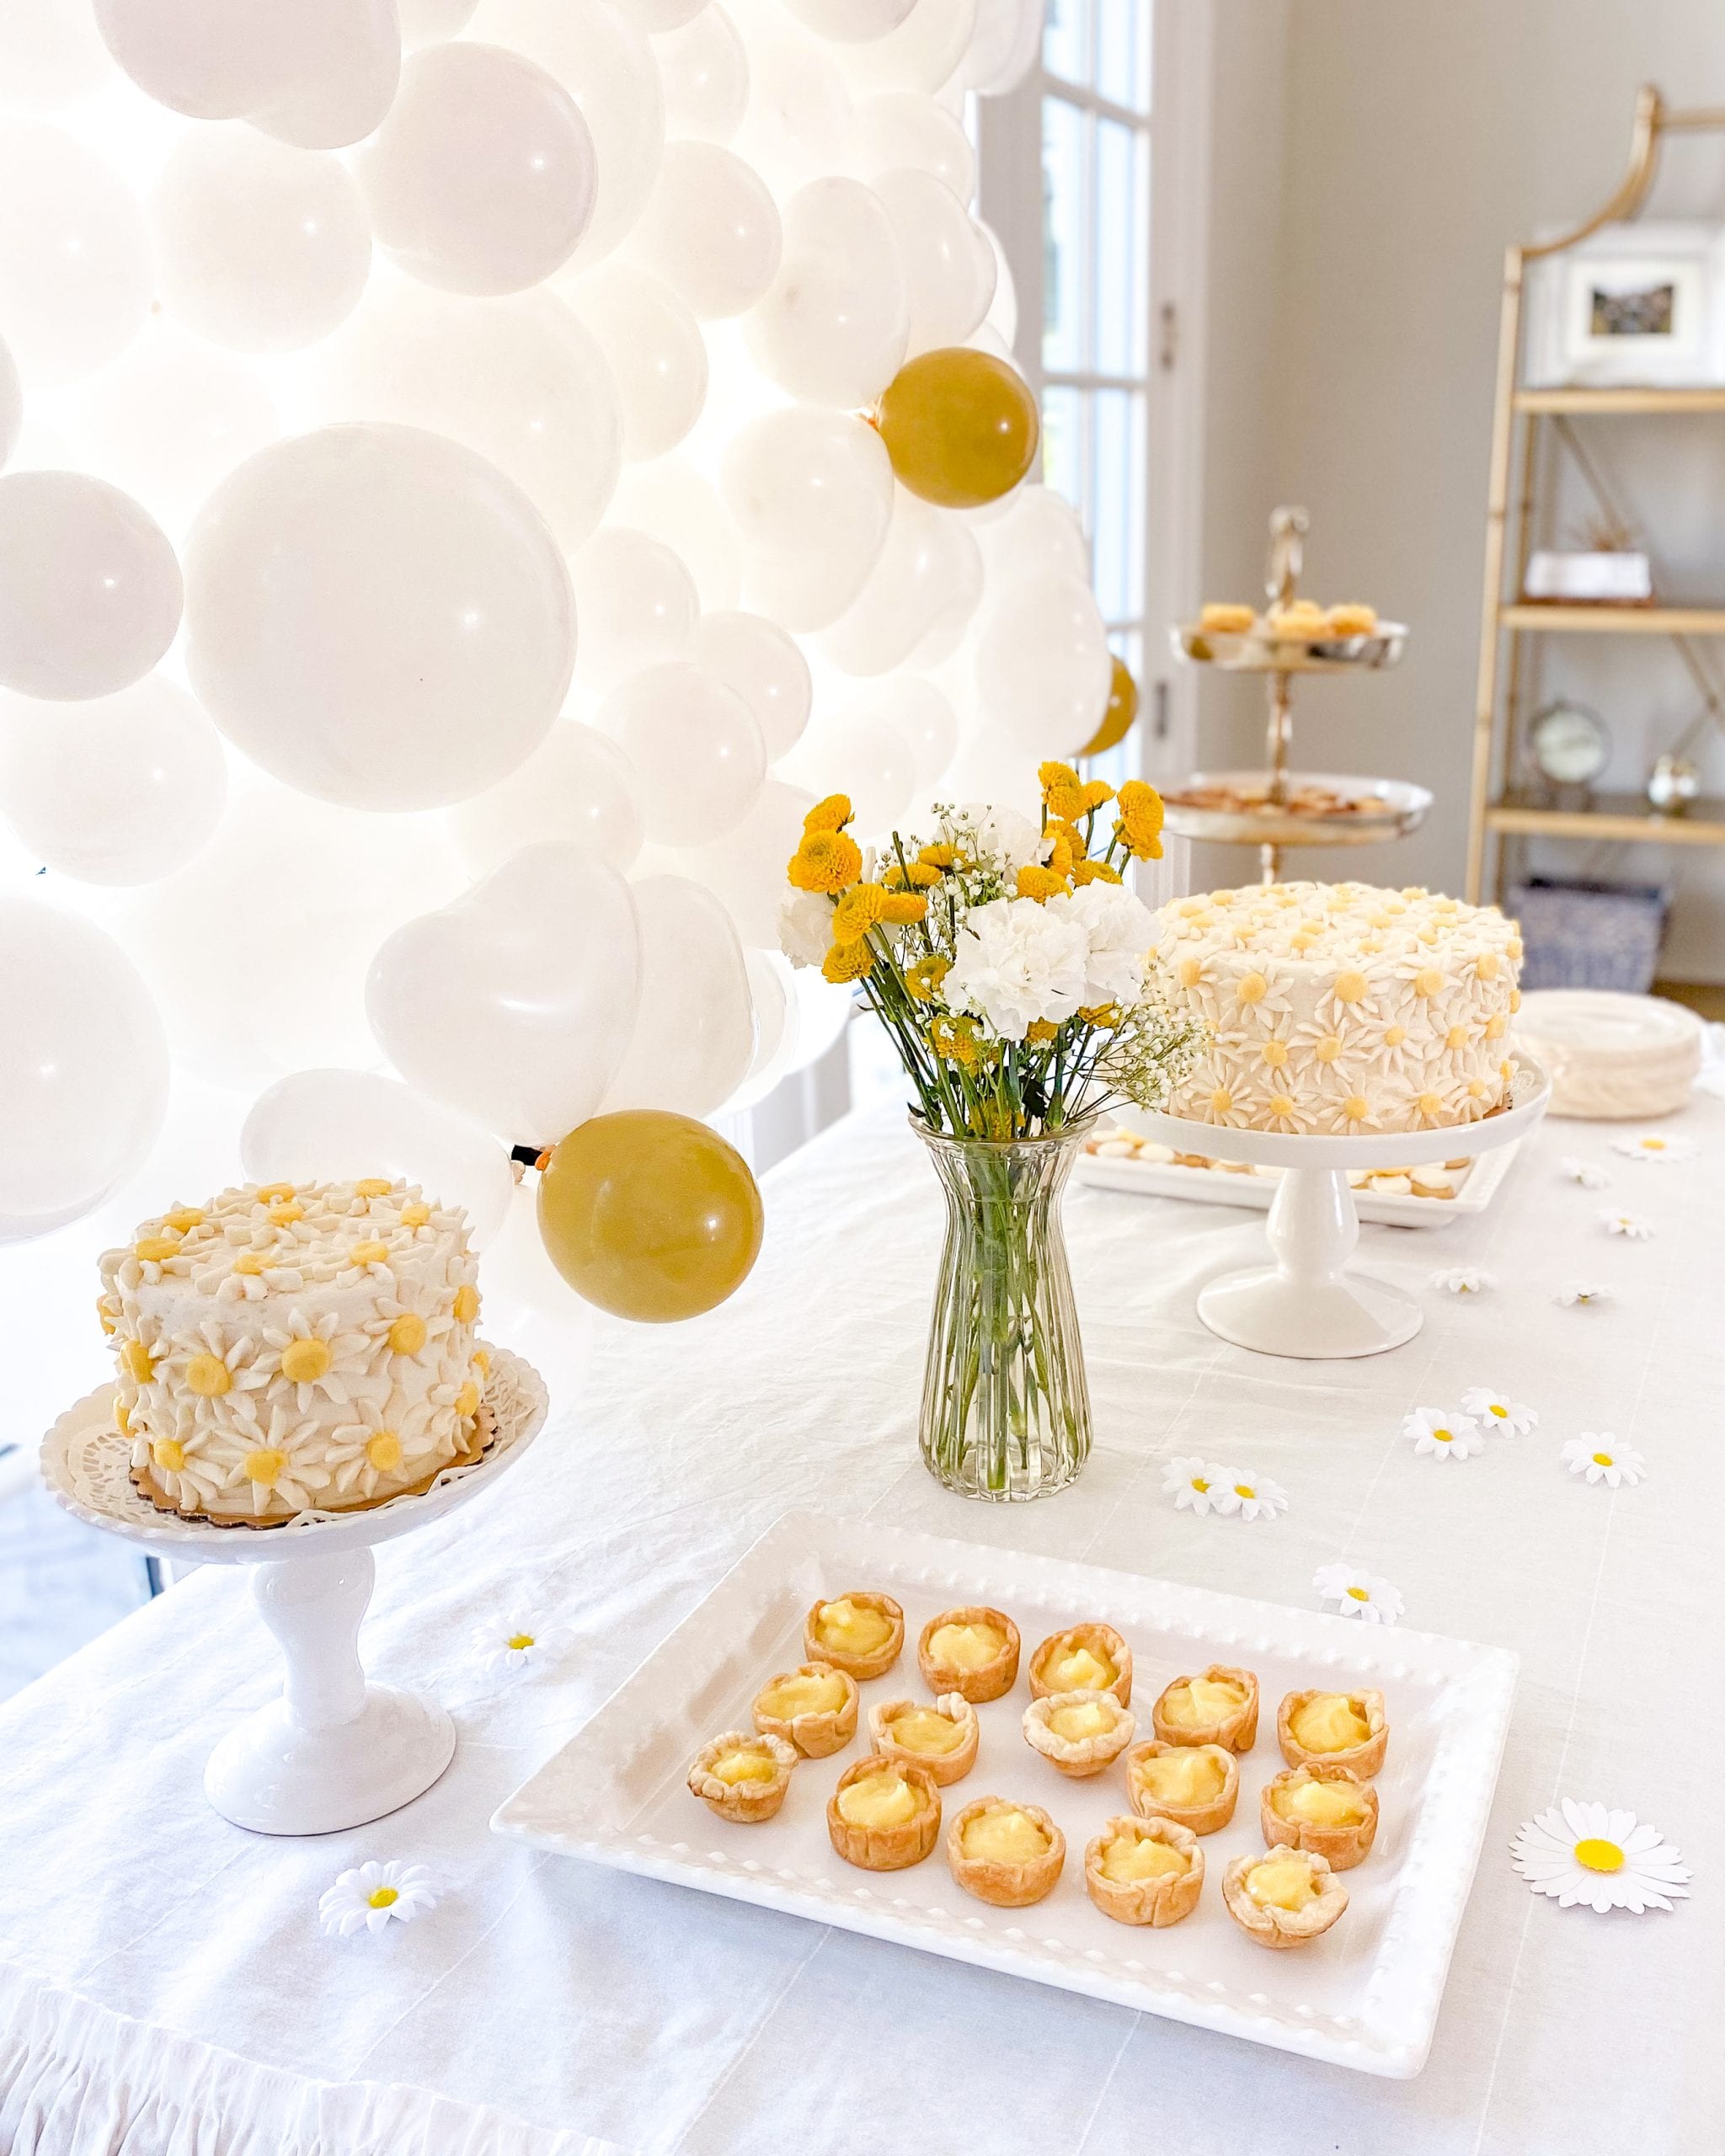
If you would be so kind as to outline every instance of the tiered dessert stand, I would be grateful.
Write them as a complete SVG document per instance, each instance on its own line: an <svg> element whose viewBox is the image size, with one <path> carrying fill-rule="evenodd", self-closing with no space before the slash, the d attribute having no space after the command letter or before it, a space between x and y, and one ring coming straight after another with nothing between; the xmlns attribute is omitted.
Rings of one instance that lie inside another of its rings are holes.
<svg viewBox="0 0 1725 2156"><path fill-rule="evenodd" d="M1348 1171L1379 1170L1405 1163L1413 1155L1472 1158L1525 1135L1545 1113L1551 1087L1545 1070L1521 1054L1509 1107L1477 1122L1428 1132L1333 1136L1227 1128L1156 1112L1123 1108L1119 1119L1129 1127L1184 1152L1212 1152L1224 1138L1229 1156L1284 1170L1266 1220L1273 1263L1227 1273L1210 1282L1199 1294L1197 1310L1205 1326L1225 1340L1258 1353L1306 1359L1349 1359L1390 1350L1416 1335L1423 1321L1420 1305L1397 1286L1350 1267L1359 1231Z"/></svg>
<svg viewBox="0 0 1725 2156"><path fill-rule="evenodd" d="M1336 774L1290 772L1295 676L1382 670L1400 660L1408 633L1405 625L1381 622L1372 633L1299 640L1274 638L1262 620L1250 632L1220 633L1196 626L1178 626L1170 633L1176 654L1188 663L1265 675L1269 701L1264 771L1201 772L1165 795L1166 829L1183 838L1258 846L1263 883L1276 881L1285 847L1371 845L1405 835L1423 822L1433 803L1429 791L1407 782ZM1308 519L1303 509L1283 507L1273 513L1267 592L1272 612L1287 608L1296 596ZM1203 803L1181 798L1209 789L1254 797L1238 804ZM1315 791L1330 798L1332 805L1312 808L1301 798Z"/></svg>
<svg viewBox="0 0 1725 2156"><path fill-rule="evenodd" d="M435 1782L452 1758L457 1735L449 1715L434 1701L366 1680L356 1643L374 1582L373 1546L438 1518L478 1493L522 1456L545 1421L547 1395L537 1374L519 1358L495 1348L485 1396L496 1433L478 1461L444 1470L427 1490L360 1511L310 1513L266 1530L183 1519L155 1507L130 1481L130 1442L115 1428L112 1386L100 1387L62 1416L44 1441L41 1460L48 1490L71 1514L158 1555L181 1561L253 1564L254 1600L286 1664L282 1694L232 1729L215 1748L206 1770L205 1791L216 1811L237 1825L268 1834L316 1835L361 1824L400 1808Z"/></svg>

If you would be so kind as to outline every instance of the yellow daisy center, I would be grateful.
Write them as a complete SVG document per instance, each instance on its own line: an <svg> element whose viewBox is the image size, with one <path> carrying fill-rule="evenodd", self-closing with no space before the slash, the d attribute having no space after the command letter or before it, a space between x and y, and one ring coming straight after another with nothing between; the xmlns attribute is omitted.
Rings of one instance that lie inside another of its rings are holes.
<svg viewBox="0 0 1725 2156"><path fill-rule="evenodd" d="M355 1243L349 1251L349 1263L356 1267L386 1262L388 1256L387 1246L382 1241L368 1240Z"/></svg>
<svg viewBox="0 0 1725 2156"><path fill-rule="evenodd" d="M294 1197L294 1186L289 1182L278 1182L261 1187L257 1193L259 1202L266 1205L286 1203Z"/></svg>
<svg viewBox="0 0 1725 2156"><path fill-rule="evenodd" d="M1453 1441L1454 1433L1447 1428L1441 1428L1434 1430L1431 1434L1437 1442L1447 1443Z"/></svg>
<svg viewBox="0 0 1725 2156"><path fill-rule="evenodd" d="M1256 1493L1254 1486L1243 1483L1238 1483L1234 1486L1235 1493L1243 1499L1250 1500L1255 1498Z"/></svg>
<svg viewBox="0 0 1725 2156"><path fill-rule="evenodd" d="M152 1456L155 1465L167 1471L177 1473L183 1470L187 1461L184 1446L174 1439L156 1440L152 1447Z"/></svg>
<svg viewBox="0 0 1725 2156"><path fill-rule="evenodd" d="M480 1299L478 1290L470 1283L464 1283L456 1291L452 1308L454 1318L459 1323L470 1323L478 1316L480 1306Z"/></svg>
<svg viewBox="0 0 1725 2156"><path fill-rule="evenodd" d="M243 1277L259 1277L264 1270L264 1260L259 1253L248 1251L243 1253L235 1260L232 1269L235 1274Z"/></svg>
<svg viewBox="0 0 1725 2156"><path fill-rule="evenodd" d="M202 1224L206 1216L200 1209L182 1208L163 1215L163 1225L177 1233L184 1233Z"/></svg>
<svg viewBox="0 0 1725 2156"><path fill-rule="evenodd" d="M454 1404L457 1416L464 1420L472 1418L477 1412L480 1397L478 1387L470 1381L462 1385L457 1396Z"/></svg>
<svg viewBox="0 0 1725 2156"><path fill-rule="evenodd" d="M1509 1412L1508 1408L1503 1403L1493 1402L1488 1405L1487 1412L1492 1415L1500 1418L1507 1418Z"/></svg>
<svg viewBox="0 0 1725 2156"><path fill-rule="evenodd" d="M359 1180L355 1185L355 1195L366 1199L387 1197L392 1187L387 1179L373 1177Z"/></svg>
<svg viewBox="0 0 1725 2156"><path fill-rule="evenodd" d="M1614 1456L1606 1452L1599 1451L1591 1455L1593 1462L1604 1466L1614 1464Z"/></svg>
<svg viewBox="0 0 1725 2156"><path fill-rule="evenodd" d="M1625 1852L1617 1844L1604 1838L1585 1838L1574 1845L1573 1854L1576 1861L1588 1870L1605 1873L1616 1872L1623 1868L1626 1860Z"/></svg>
<svg viewBox="0 0 1725 2156"><path fill-rule="evenodd" d="M394 1433L386 1430L377 1433L367 1442L366 1448L366 1457L371 1466L382 1471L392 1471L400 1466L403 1457L403 1449L400 1438Z"/></svg>
<svg viewBox="0 0 1725 2156"><path fill-rule="evenodd" d="M1264 1043L1260 1050L1262 1060L1272 1068L1282 1068L1287 1064L1289 1053L1286 1045L1282 1041L1272 1039Z"/></svg>
<svg viewBox="0 0 1725 2156"><path fill-rule="evenodd" d="M175 1236L143 1237L134 1245L134 1255L141 1262L163 1262L173 1257L179 1250L179 1237Z"/></svg>
<svg viewBox="0 0 1725 2156"><path fill-rule="evenodd" d="M1211 1486L1207 1479L1202 1476L1194 1476L1192 1480L1191 1486L1194 1491L1201 1493L1206 1492Z"/></svg>
<svg viewBox="0 0 1725 2156"><path fill-rule="evenodd" d="M249 1481L265 1487L273 1486L286 1466L286 1454L276 1448L262 1448L248 1454L243 1463L243 1471Z"/></svg>
<svg viewBox="0 0 1725 2156"><path fill-rule="evenodd" d="M330 1348L323 1340L308 1337L294 1339L282 1352L280 1367L282 1377L292 1383L312 1383L324 1377L330 1369L333 1358Z"/></svg>
<svg viewBox="0 0 1725 2156"><path fill-rule="evenodd" d="M1357 1585L1351 1585L1346 1588L1345 1592L1348 1598L1364 1603L1370 1600L1370 1592L1364 1588Z"/></svg>
<svg viewBox="0 0 1725 2156"><path fill-rule="evenodd" d="M422 1203L411 1203L403 1207L400 1216L402 1225L406 1227L415 1228L428 1224L430 1215L430 1207Z"/></svg>
<svg viewBox="0 0 1725 2156"><path fill-rule="evenodd" d="M121 1354L128 1373L136 1382L141 1385L150 1382L154 1374L154 1361L142 1340L131 1337L124 1343Z"/></svg>
<svg viewBox="0 0 1725 2156"><path fill-rule="evenodd" d="M1327 1065L1335 1063L1341 1055L1343 1043L1338 1036L1330 1035L1321 1038L1315 1045L1313 1052L1316 1059Z"/></svg>
<svg viewBox="0 0 1725 2156"><path fill-rule="evenodd" d="M535 1643L535 1636L524 1632L515 1632L509 1636L506 1643L510 1650L519 1652L531 1648Z"/></svg>
<svg viewBox="0 0 1725 2156"><path fill-rule="evenodd" d="M405 1356L415 1355L424 1348L428 1336L425 1321L416 1314L408 1313L397 1318L389 1327L387 1339L393 1353Z"/></svg>
<svg viewBox="0 0 1725 2156"><path fill-rule="evenodd" d="M388 1908L399 1899L398 1890L390 1886L381 1886L374 1890L367 1898L368 1907L379 1909Z"/></svg>
<svg viewBox="0 0 1725 2156"><path fill-rule="evenodd" d="M1654 1151L1665 1150L1665 1141L1658 1138L1649 1137L1642 1139L1641 1143L1643 1150Z"/></svg>
<svg viewBox="0 0 1725 2156"><path fill-rule="evenodd" d="M186 1365L185 1380L189 1390L197 1396L216 1397L227 1394L232 1388L232 1376L225 1361L213 1354L201 1353L192 1357Z"/></svg>
<svg viewBox="0 0 1725 2156"><path fill-rule="evenodd" d="M1237 1000L1242 1004L1255 1005L1263 1001L1268 991L1268 982L1262 974L1253 971L1242 977L1236 987Z"/></svg>
<svg viewBox="0 0 1725 2156"><path fill-rule="evenodd" d="M268 1209L268 1217L272 1225L280 1227L287 1226L305 1218L303 1209L296 1200L291 1200L272 1206Z"/></svg>

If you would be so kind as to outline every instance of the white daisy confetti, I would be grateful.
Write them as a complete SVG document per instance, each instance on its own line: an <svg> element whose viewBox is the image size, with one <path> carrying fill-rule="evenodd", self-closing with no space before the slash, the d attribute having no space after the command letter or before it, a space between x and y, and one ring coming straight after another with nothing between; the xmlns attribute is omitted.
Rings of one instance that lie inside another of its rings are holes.
<svg viewBox="0 0 1725 2156"><path fill-rule="evenodd" d="M1473 1267L1460 1267L1435 1272L1430 1277L1430 1284L1436 1289L1459 1296L1481 1294L1487 1291L1496 1284L1494 1276L1480 1268Z"/></svg>
<svg viewBox="0 0 1725 2156"><path fill-rule="evenodd" d="M1610 1289L1596 1282L1576 1280L1565 1283L1557 1292L1557 1299L1560 1305L1573 1307L1605 1304L1613 1299Z"/></svg>
<svg viewBox="0 0 1725 2156"><path fill-rule="evenodd" d="M1469 1417L1434 1409L1419 1409L1409 1414L1402 1423L1402 1433L1413 1441L1415 1454L1435 1458L1464 1460L1484 1450L1484 1441L1477 1424Z"/></svg>
<svg viewBox="0 0 1725 2156"><path fill-rule="evenodd" d="M495 1673L515 1675L526 1671L530 1665L542 1668L568 1644L569 1636L564 1628L542 1621L530 1613L518 1613L486 1621L474 1635L474 1650L483 1668Z"/></svg>
<svg viewBox="0 0 1725 2156"><path fill-rule="evenodd" d="M1696 1156L1698 1150L1693 1140L1681 1136L1668 1136L1654 1132L1643 1132L1615 1139L1612 1142L1614 1150L1627 1158L1654 1164L1689 1161Z"/></svg>
<svg viewBox="0 0 1725 2156"><path fill-rule="evenodd" d="M1403 1597L1391 1583L1360 1568L1338 1562L1320 1566L1314 1576L1313 1587L1322 1599L1336 1603L1341 1615L1356 1617L1366 1623L1389 1626L1397 1623L1403 1612Z"/></svg>
<svg viewBox="0 0 1725 2156"><path fill-rule="evenodd" d="M1601 1224L1608 1234L1634 1241L1650 1240L1655 1231L1652 1225L1625 1213L1607 1211L1600 1214Z"/></svg>
<svg viewBox="0 0 1725 2156"><path fill-rule="evenodd" d="M1173 1496L1177 1509L1191 1509L1200 1516L1213 1513L1226 1515L1238 1509L1242 1502L1231 1486L1234 1478L1227 1467L1195 1457L1173 1459L1167 1464L1163 1483L1164 1492Z"/></svg>
<svg viewBox="0 0 1725 2156"><path fill-rule="evenodd" d="M1270 1478L1257 1476L1249 1471L1232 1476L1230 1486L1238 1502L1239 1513L1242 1520L1273 1519L1287 1508L1289 1499L1285 1488Z"/></svg>
<svg viewBox="0 0 1725 2156"><path fill-rule="evenodd" d="M1610 1177L1605 1169L1579 1156L1566 1155L1559 1162L1561 1172L1568 1179L1586 1189L1599 1190L1610 1187Z"/></svg>
<svg viewBox="0 0 1725 2156"><path fill-rule="evenodd" d="M363 1928L373 1935L381 1932L393 1921L408 1922L436 1905L438 1897L426 1867L390 1860L381 1863L374 1860L342 1872L319 1899L319 1919L325 1934L345 1938Z"/></svg>
<svg viewBox="0 0 1725 2156"><path fill-rule="evenodd" d="M1584 1433L1563 1444L1560 1457L1571 1473L1583 1476L1589 1484L1603 1483L1614 1490L1621 1485L1634 1486L1648 1474L1643 1454L1635 1448L1621 1444L1610 1433Z"/></svg>
<svg viewBox="0 0 1725 2156"><path fill-rule="evenodd" d="M1507 1395L1486 1386L1475 1386L1464 1392L1460 1401L1463 1412L1477 1422L1485 1431L1511 1434L1526 1434L1537 1427L1540 1417L1535 1410L1510 1400Z"/></svg>
<svg viewBox="0 0 1725 2156"><path fill-rule="evenodd" d="M1632 1812L1568 1800L1522 1824L1511 1845L1514 1866L1535 1892L1557 1899L1561 1908L1585 1904L1600 1913L1618 1907L1640 1914L1651 1907L1669 1911L1674 1899L1687 1897L1692 1872L1652 1825L1639 1822Z"/></svg>

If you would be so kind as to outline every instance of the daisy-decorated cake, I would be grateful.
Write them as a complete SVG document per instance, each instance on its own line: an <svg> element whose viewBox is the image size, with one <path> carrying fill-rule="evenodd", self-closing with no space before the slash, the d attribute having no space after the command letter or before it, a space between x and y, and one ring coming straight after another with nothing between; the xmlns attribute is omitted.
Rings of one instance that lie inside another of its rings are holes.
<svg viewBox="0 0 1725 2156"><path fill-rule="evenodd" d="M160 1508L227 1524L279 1524L305 1511L360 1508L427 1486L444 1466L477 1457L487 1439L482 1400L489 1360L473 1337L480 1303L463 1213L439 1207L413 1186L379 1177L348 1182L248 1185L142 1224L131 1244L103 1255L99 1313L117 1356L117 1425L131 1441L133 1482Z"/></svg>
<svg viewBox="0 0 1725 2156"><path fill-rule="evenodd" d="M1480 909L1423 890L1299 882L1221 891L1174 901L1160 913L1152 970L1171 1007L1205 1024L1210 1044L1168 1102L1172 1114L1223 1126L1333 1134L1431 1129L1477 1121L1507 1104L1514 1068L1507 1042L1522 946L1514 925L1496 908Z"/></svg>

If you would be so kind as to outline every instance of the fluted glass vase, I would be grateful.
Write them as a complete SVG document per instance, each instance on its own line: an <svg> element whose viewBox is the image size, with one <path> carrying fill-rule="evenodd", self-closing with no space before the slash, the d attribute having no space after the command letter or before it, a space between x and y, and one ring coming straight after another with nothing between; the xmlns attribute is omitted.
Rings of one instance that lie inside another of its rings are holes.
<svg viewBox="0 0 1725 2156"><path fill-rule="evenodd" d="M1050 1495L1072 1481L1083 1465L1092 1442L1090 1408L1076 1315L1061 1228L1060 1199L1074 1159L1092 1125L1087 1121L1051 1136L998 1143L939 1136L913 1115L912 1124L929 1151L943 1186L948 1219L924 1373L920 1431L922 1460L939 1481L959 1494L1001 1502Z"/></svg>

